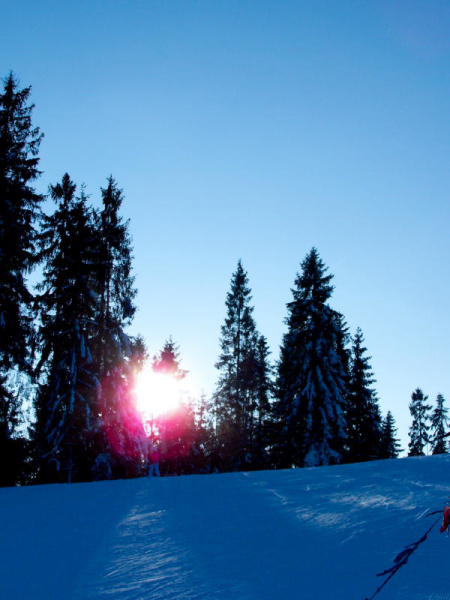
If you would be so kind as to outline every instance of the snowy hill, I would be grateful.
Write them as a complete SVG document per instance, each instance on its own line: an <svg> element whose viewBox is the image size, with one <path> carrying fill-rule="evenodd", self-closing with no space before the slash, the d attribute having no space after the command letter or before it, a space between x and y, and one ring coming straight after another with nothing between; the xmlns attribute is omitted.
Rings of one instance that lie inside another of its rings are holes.
<svg viewBox="0 0 450 600"><path fill-rule="evenodd" d="M149 600L361 600L371 595L382 580L374 575L392 565L393 558L406 545L419 539L440 515L425 516L426 511L443 509L450 492L450 456L445 456L413 458L325 468L180 477L0 489L1 534L0 539L0 598L17 600L88 600L92 599ZM377 598L388 600L449 600L450 594L448 567L450 539L439 531L439 524Z"/></svg>

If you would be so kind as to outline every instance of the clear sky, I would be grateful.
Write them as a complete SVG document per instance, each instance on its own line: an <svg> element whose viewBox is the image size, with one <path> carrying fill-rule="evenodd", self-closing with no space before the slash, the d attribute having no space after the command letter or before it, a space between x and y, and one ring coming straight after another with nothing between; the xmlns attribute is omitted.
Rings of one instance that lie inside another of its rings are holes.
<svg viewBox="0 0 450 600"><path fill-rule="evenodd" d="M318 0L310 1L256 0L85 0L1 2L0 64L3 76L13 69L23 85L33 85L34 121L46 133L41 148L41 191L68 171L78 183L85 182L94 201L108 174L113 174L126 194L124 214L131 219L139 310L132 330L143 334L153 354L171 334L179 344L184 365L208 392L213 389L220 328L225 315L225 296L239 257L248 271L259 332L267 336L276 360L292 285L303 256L314 244L335 277L334 307L344 313L353 332L360 325L372 358L382 410L393 412L405 444L410 420L408 404L412 389L420 385L433 401L438 392L450 398L449 239L450 143L450 3L446 0Z"/></svg>

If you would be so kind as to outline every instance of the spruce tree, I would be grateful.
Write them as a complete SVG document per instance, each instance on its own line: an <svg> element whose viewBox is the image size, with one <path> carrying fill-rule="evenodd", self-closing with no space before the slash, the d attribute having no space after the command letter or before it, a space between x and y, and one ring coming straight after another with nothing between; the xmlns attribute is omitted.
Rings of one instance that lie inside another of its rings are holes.
<svg viewBox="0 0 450 600"><path fill-rule="evenodd" d="M33 189L33 182L40 176L38 152L42 136L38 128L33 127L31 117L34 105L29 104L30 87L21 89L12 73L4 80L3 90L0 94L0 305L0 452L2 456L10 456L10 461L17 445L13 442L18 413L21 409L20 402L8 385L10 369L29 370L34 339L32 303L33 297L27 285L26 275L36 263L36 221L40 213L40 204L43 198ZM15 477L7 466L8 474L0 472L0 484L10 484Z"/></svg>
<svg viewBox="0 0 450 600"><path fill-rule="evenodd" d="M288 304L287 331L283 338L277 378L277 400L275 408L275 415L279 425L278 438L274 448L275 456L278 466L312 466L338 463L343 460L346 435L346 399L348 378L342 344L344 337L342 316L331 308L328 303L333 289L331 282L333 276L329 274L317 251L314 247L303 261L292 292L293 300Z"/></svg>
<svg viewBox="0 0 450 600"><path fill-rule="evenodd" d="M16 434L20 419L21 402L19 396L13 392L6 376L3 380L0 380L0 451L3 458L0 462L0 486L11 486L18 483L21 467L24 457L18 445Z"/></svg>
<svg viewBox="0 0 450 600"><path fill-rule="evenodd" d="M423 391L418 387L412 394L409 408L412 418L412 423L409 432L410 439L408 456L424 456L426 447L430 443L429 428L429 412L432 406L425 404L429 396L424 396Z"/></svg>
<svg viewBox="0 0 450 600"><path fill-rule="evenodd" d="M274 387L273 378L273 368L269 360L270 351L265 337L261 335L258 339L256 350L256 404L254 421L253 450L252 448L253 460L253 466L256 468L268 468L271 464L270 446L272 439L273 426L272 415L272 404Z"/></svg>
<svg viewBox="0 0 450 600"><path fill-rule="evenodd" d="M96 237L92 214L87 205L84 192L76 196L76 186L66 173L60 183L50 188L51 197L58 206L52 215L44 217L40 240L41 256L44 261L44 278L40 286L39 306L41 323L39 334L40 344L40 359L36 369L41 378L36 407L37 420L36 430L40 462L40 478L44 481L69 481L89 479L89 434L95 427L96 416L92 404L92 392L96 384L91 345L96 323L97 307L95 289L96 285L95 258Z"/></svg>
<svg viewBox="0 0 450 600"><path fill-rule="evenodd" d="M130 365L139 353L138 345L126 334L126 327L131 323L136 309L134 302L136 291L132 274L132 260L131 241L128 229L129 223L121 218L120 211L125 196L111 175L107 181L107 186L101 189L102 209L96 213L95 225L97 240L95 257L97 310L95 319L96 329L92 344L93 364L98 382L95 404L95 411L100 417L97 437L100 441L103 429L103 443L97 442L97 450L102 458L102 465L109 464L108 469L112 477L128 477L138 474L144 431L139 430L140 421L133 408L132 398L133 370Z"/></svg>
<svg viewBox="0 0 450 600"><path fill-rule="evenodd" d="M389 410L383 420L381 428L381 441L380 458L386 459L389 458L397 458L399 454L402 450L397 436L397 431L394 418Z"/></svg>
<svg viewBox="0 0 450 600"><path fill-rule="evenodd" d="M107 181L107 187L101 189L103 208L97 215L97 227L98 243L97 247L98 281L100 302L98 319L99 327L99 337L97 341L95 354L100 377L104 375L110 368L123 358L121 354L120 341L125 327L130 324L136 309L134 302L136 291L134 287L134 278L132 274L132 263L131 242L128 230L129 222L124 222L120 215L120 210L123 200L123 193L111 175ZM119 357L114 355L119 351Z"/></svg>
<svg viewBox="0 0 450 600"><path fill-rule="evenodd" d="M258 385L258 372L257 349L259 337L256 328L251 303L251 291L249 287L247 274L239 260L236 271L232 275L230 290L227 295L226 302L227 313L224 324L221 329L221 337L220 341L221 351L216 366L219 371L219 377L214 396L214 405L217 436L219 445L218 450L222 465L229 470L239 470L254 463L253 448L258 405L257 391Z"/></svg>
<svg viewBox="0 0 450 600"><path fill-rule="evenodd" d="M350 368L349 386L347 400L347 430L348 434L347 445L347 458L349 462L365 461L378 458L380 454L381 434L381 418L376 393L372 386L375 381L370 364L370 357L366 356L367 350L364 346L364 339L362 331L358 328L353 339Z"/></svg>
<svg viewBox="0 0 450 600"><path fill-rule="evenodd" d="M438 454L447 453L448 449L445 437L449 422L447 415L449 410L444 406L445 400L442 394L438 394L436 401L436 405L431 416L431 438L433 446L432 449L432 454Z"/></svg>
<svg viewBox="0 0 450 600"><path fill-rule="evenodd" d="M3 458L0 462L0 485L23 485L33 480L33 447L29 437L32 432L32 400L34 389L30 375L16 369L9 372L6 387L6 391L10 398L10 402L0 404L0 410L5 411L0 417L0 445Z"/></svg>
<svg viewBox="0 0 450 600"><path fill-rule="evenodd" d="M171 376L178 380L182 380L188 374L187 370L181 368L181 362L179 356L179 350L176 344L171 337L165 343L160 353L153 357L152 368L154 372L166 375Z"/></svg>
<svg viewBox="0 0 450 600"><path fill-rule="evenodd" d="M182 368L178 347L170 337L165 343L160 353L153 358L152 368L155 373L168 378L174 383L179 382L173 388L172 392L179 394L176 405L155 418L153 430L155 432L161 453L161 469L163 474L179 475L195 472L195 445L197 436L195 418L195 409L191 398L182 391L182 382L189 372Z"/></svg>
<svg viewBox="0 0 450 600"><path fill-rule="evenodd" d="M31 87L19 90L17 81L11 73L4 81L4 89L0 97L0 205L1 211L0 234L0 357L2 373L13 366L24 368L29 360L30 339L33 332L32 324L33 316L29 311L33 298L26 285L25 274L36 264L36 220L40 213L41 195L37 194L31 184L40 174L38 167L38 153L42 135L38 128L32 128L31 115L34 105L28 105Z"/></svg>
<svg viewBox="0 0 450 600"><path fill-rule="evenodd" d="M196 437L193 452L194 473L204 473L213 472L216 465L213 464L217 445L215 435L213 419L212 401L203 391L195 405L195 415Z"/></svg>
<svg viewBox="0 0 450 600"><path fill-rule="evenodd" d="M147 451L147 437L141 415L137 411L135 392L136 375L141 371L143 363L146 359L146 349L141 337L131 338L123 333L124 341L122 345L123 351L122 360L108 370L100 382L101 393L103 400L102 408L95 432L95 444L91 452L93 467L91 467L96 479L128 478L140 476L144 474Z"/></svg>

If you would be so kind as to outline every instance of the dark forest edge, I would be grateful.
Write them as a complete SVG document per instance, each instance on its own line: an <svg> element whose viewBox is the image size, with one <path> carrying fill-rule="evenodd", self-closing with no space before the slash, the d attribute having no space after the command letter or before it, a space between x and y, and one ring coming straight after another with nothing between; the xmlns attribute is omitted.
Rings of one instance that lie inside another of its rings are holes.
<svg viewBox="0 0 450 600"><path fill-rule="evenodd" d="M31 87L22 88L12 73L5 78L0 98L0 448L0 485L85 481L143 476L148 472L149 438L134 401L133 385L148 356L143 339L126 334L136 311L131 242L127 224L120 215L124 194L111 175L101 190L101 209L90 204L83 186L78 187L67 173L42 196L34 187L39 177L39 149L43 134L32 123ZM267 339L258 332L254 319L248 275L239 260L226 300L226 317L221 331L217 386L211 397L191 398L169 417L159 417L152 431L152 443L158 446L162 474L171 475L257 469L269 469L326 465L398 457L400 450L393 414L381 415L372 371L361 329L351 336L343 315L330 306L332 276L314 247L301 263L287 308L286 329L277 363L270 363ZM419 388L412 394L409 456L448 452L444 435L448 424L444 398L439 394L434 411ZM176 345L170 339L152 363L152 369L182 378L184 374ZM43 277L32 289L27 278L38 267ZM45 215L41 206L45 198L53 200L54 212Z"/></svg>

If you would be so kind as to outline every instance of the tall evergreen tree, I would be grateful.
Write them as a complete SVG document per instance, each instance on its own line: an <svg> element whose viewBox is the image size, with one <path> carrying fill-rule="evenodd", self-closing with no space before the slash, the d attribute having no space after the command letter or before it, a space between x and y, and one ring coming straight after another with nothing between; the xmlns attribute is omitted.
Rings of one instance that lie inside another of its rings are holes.
<svg viewBox="0 0 450 600"><path fill-rule="evenodd" d="M386 459L389 458L397 458L399 454L402 450L397 436L397 431L394 418L389 410L382 422L381 433L381 445L380 458Z"/></svg>
<svg viewBox="0 0 450 600"><path fill-rule="evenodd" d="M38 153L42 135L38 128L32 128L31 115L34 105L28 105L31 87L19 90L17 81L11 73L4 82L4 89L0 97L0 206L1 210L0 233L0 273L1 277L0 298L0 357L2 370L15 366L24 367L28 360L33 317L28 310L32 301L32 297L26 285L25 275L37 261L35 248L36 234L35 224L43 197L36 193L31 184L40 174L38 167Z"/></svg>
<svg viewBox="0 0 450 600"><path fill-rule="evenodd" d="M358 328L354 337L352 346L347 409L347 425L348 437L347 444L348 452L347 459L351 462L365 461L378 458L380 454L381 434L381 418L376 393L372 386L375 381L370 364L370 357L366 356L367 350L364 346L364 339L362 331Z"/></svg>
<svg viewBox="0 0 450 600"><path fill-rule="evenodd" d="M329 274L317 251L314 247L302 262L302 272L296 277L293 299L288 305L287 332L284 336L278 368L276 415L280 427L277 442L274 449L278 465L283 467L298 466L312 466L338 463L343 460L346 435L346 421L345 417L348 374L346 370L342 341L345 337L342 328L343 318L327 304L333 289L331 282L333 276Z"/></svg>
<svg viewBox="0 0 450 600"><path fill-rule="evenodd" d="M425 450L430 441L429 431L430 427L429 422L429 413L431 406L426 403L428 396L424 396L423 391L418 387L412 394L409 408L412 418L412 423L409 432L410 439L409 446L409 452L408 456L421 456L425 454Z"/></svg>
<svg viewBox="0 0 450 600"><path fill-rule="evenodd" d="M449 418L447 417L448 409L444 407L445 399L442 394L438 394L436 401L436 405L431 416L431 438L433 446L432 451L433 454L438 454L447 453L448 450L445 436L449 423Z"/></svg>
<svg viewBox="0 0 450 600"><path fill-rule="evenodd" d="M127 226L119 215L123 194L111 176L102 192L103 209L95 213L87 204L84 191L76 198L76 187L66 173L61 183L51 188L51 194L57 205L55 213L44 218L40 240L42 257L46 261L40 299L41 322L41 353L38 369L44 367L45 373L38 397L37 410L37 433L43 461L41 476L45 479L58 480L88 479L93 476L128 477L139 473L144 432L132 401L135 357L139 354L139 344L126 335L124 328L132 319L135 309L133 302L135 291L131 274L131 249Z"/></svg>
<svg viewBox="0 0 450 600"><path fill-rule="evenodd" d="M104 441L98 445L103 465L109 461L108 471L114 477L128 477L138 473L144 431L138 431L140 421L137 415L133 413L133 404L129 402L133 377L133 370L130 365L139 353L139 342L134 342L125 332L127 326L131 323L136 309L134 303L136 291L132 274L132 258L131 243L127 221L123 221L120 212L124 197L114 178L110 176L107 181L107 186L101 189L102 201L102 209L96 213L96 229L97 239L96 254L94 260L96 267L96 296L97 300L96 329L92 345L93 363L98 382L95 406L96 413L100 415L100 426L103 430ZM96 437L101 438L100 430Z"/></svg>
<svg viewBox="0 0 450 600"><path fill-rule="evenodd" d="M124 222L120 215L120 210L123 200L123 193L111 175L107 181L107 187L101 189L103 208L97 215L98 245L97 255L100 304L98 317L99 325L99 338L97 342L96 359L98 363L99 375L103 376L118 360L122 360L120 348L120 341L124 328L130 324L136 309L134 303L136 292L134 285L134 278L131 273L132 267L131 241L128 231L128 222ZM119 348L119 358L115 355Z"/></svg>
<svg viewBox="0 0 450 600"><path fill-rule="evenodd" d="M27 286L26 275L36 262L35 242L36 238L36 221L39 215L42 198L33 187L33 182L40 176L38 152L42 136L38 128L33 127L31 117L34 105L29 104L30 88L19 89L18 83L12 73L4 80L4 86L0 96L0 320L0 452L2 456L12 456L13 434L16 427L20 401L8 385L8 372L13 368L29 370L34 336L32 306L33 297ZM8 475L0 473L0 484L11 484L11 470L8 466Z"/></svg>
<svg viewBox="0 0 450 600"><path fill-rule="evenodd" d="M50 188L50 194L58 206L53 214L44 218L40 239L41 255L44 260L44 278L39 287L41 293L39 300L41 321L40 334L40 358L37 371L45 368L37 399L36 411L37 415L36 433L40 451L40 476L43 481L69 481L89 479L89 432L95 428L92 400L92 389L96 387L91 348L97 308L95 290L96 281L95 264L96 237L92 214L86 203L84 191L76 198L76 186L66 173L61 182Z"/></svg>
<svg viewBox="0 0 450 600"><path fill-rule="evenodd" d="M227 313L224 324L221 329L221 351L216 366L219 371L219 378L214 396L216 428L219 445L218 450L225 468L233 470L237 470L252 464L254 458L252 454L255 429L255 418L258 407L258 363L257 358L259 338L253 317L253 306L251 306L251 291L248 284L248 276L239 259L236 271L232 275L231 288L227 295L226 302Z"/></svg>

